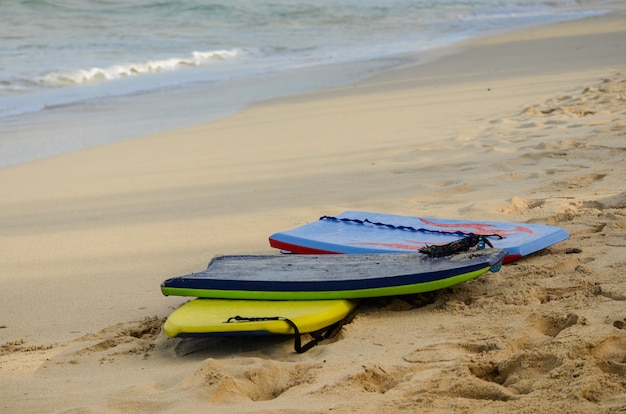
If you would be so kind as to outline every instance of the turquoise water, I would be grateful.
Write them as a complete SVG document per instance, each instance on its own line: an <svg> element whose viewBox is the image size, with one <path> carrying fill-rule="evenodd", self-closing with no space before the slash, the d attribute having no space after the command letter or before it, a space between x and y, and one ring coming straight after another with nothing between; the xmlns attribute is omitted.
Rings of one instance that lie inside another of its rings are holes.
<svg viewBox="0 0 626 414"><path fill-rule="evenodd" d="M597 3L572 0L533 1L529 0L397 0L379 1L357 0L230 0L226 1L172 0L155 1L139 0L0 0L0 167L162 130L210 121L237 111L258 100L354 82L381 71L409 62L418 52L450 44L489 32L582 17L599 13Z"/></svg>

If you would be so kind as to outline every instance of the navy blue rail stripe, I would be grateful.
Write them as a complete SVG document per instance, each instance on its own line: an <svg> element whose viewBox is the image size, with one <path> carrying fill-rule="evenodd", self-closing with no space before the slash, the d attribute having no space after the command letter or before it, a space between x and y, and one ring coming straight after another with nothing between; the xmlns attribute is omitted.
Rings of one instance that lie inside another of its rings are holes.
<svg viewBox="0 0 626 414"><path fill-rule="evenodd" d="M250 280L220 279L200 277L201 274L177 277L164 281L163 287L175 288L221 290L266 291L300 292L307 291L330 291L355 290L410 285L440 280L480 270L490 266L488 260L480 263L454 269L436 271L418 274L366 279L338 280L292 281Z"/></svg>

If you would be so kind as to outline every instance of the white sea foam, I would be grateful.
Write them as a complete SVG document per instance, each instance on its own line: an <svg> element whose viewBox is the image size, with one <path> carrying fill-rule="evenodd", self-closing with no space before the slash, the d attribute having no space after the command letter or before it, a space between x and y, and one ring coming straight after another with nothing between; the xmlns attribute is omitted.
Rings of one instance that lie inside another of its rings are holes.
<svg viewBox="0 0 626 414"><path fill-rule="evenodd" d="M179 69L186 67L193 67L205 65L212 62L230 60L238 57L243 53L241 50L234 49L230 50L200 51L194 51L189 57L181 58L172 58L141 62L118 64L113 65L103 68L95 67L87 69L72 69L53 72L40 77L39 82L47 86L61 86L71 84L77 84L90 83L108 80L112 80L145 74L173 71Z"/></svg>

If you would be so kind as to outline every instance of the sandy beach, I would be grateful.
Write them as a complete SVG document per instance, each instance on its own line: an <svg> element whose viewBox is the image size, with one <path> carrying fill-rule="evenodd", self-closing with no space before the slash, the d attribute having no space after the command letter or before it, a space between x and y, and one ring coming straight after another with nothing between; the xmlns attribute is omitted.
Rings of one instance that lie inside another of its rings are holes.
<svg viewBox="0 0 626 414"><path fill-rule="evenodd" d="M557 413L626 412L626 36L626 7L617 5L608 15L501 34L432 52L422 64L391 71L355 85L269 101L210 124L156 134L0 169L0 282L0 411L10 413L271 413L375 413L414 412L435 413ZM564 227L571 238L467 283L428 294L365 301L333 337L304 354L294 354L291 338L169 339L160 329L165 318L188 299L162 296L158 286L166 278L204 269L211 257L220 254L279 254L268 245L268 235L348 210L376 211L392 214L540 223Z"/></svg>

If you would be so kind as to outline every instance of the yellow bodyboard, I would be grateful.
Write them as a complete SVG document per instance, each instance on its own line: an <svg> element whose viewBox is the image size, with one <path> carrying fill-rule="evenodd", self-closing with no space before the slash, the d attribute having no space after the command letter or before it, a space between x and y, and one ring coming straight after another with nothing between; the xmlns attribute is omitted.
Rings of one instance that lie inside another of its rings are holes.
<svg viewBox="0 0 626 414"><path fill-rule="evenodd" d="M355 300L337 300L283 301L210 299L199 298L186 303L176 310L169 316L164 325L164 330L169 337L177 337L212 335L247 335L280 334L291 335L295 334L292 323L297 327L299 333L307 333L319 331L340 321L350 314L359 303Z"/></svg>

